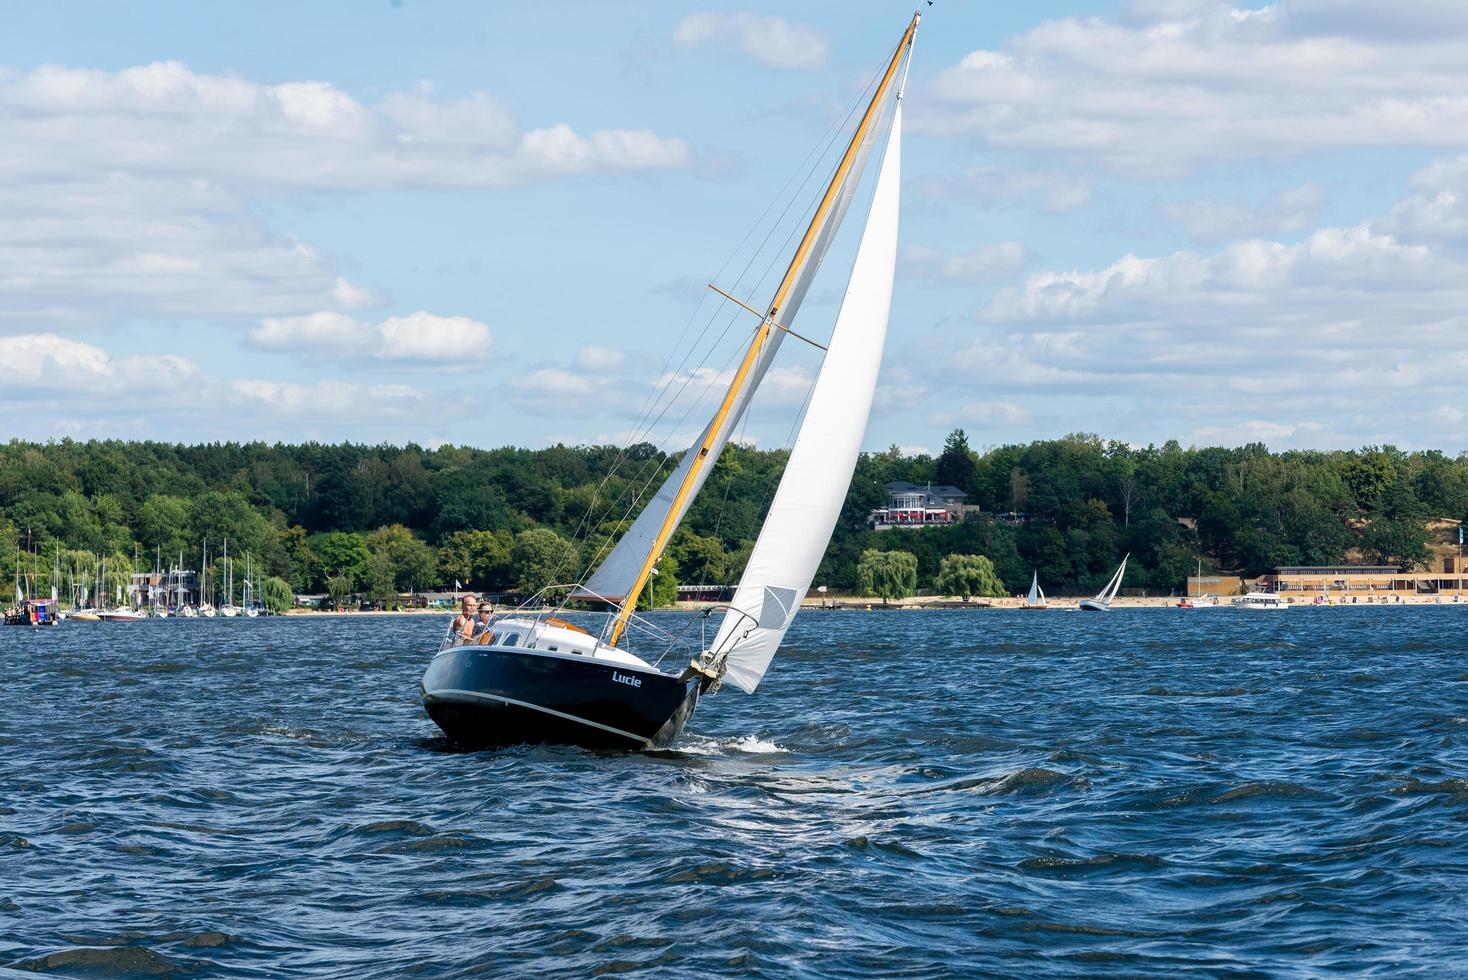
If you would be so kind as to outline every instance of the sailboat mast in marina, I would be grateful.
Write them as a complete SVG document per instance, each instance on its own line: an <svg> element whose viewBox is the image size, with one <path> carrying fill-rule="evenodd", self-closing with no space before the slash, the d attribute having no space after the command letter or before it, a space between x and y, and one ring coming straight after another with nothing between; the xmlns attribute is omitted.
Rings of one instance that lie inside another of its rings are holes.
<svg viewBox="0 0 1468 980"><path fill-rule="evenodd" d="M920 14L915 14L875 81L875 87L767 303L756 309L717 289L758 320L712 416L672 473L588 578L570 592L572 598L604 602L611 608L598 634L549 614L519 609L495 619L486 633L452 636L427 668L421 687L427 712L450 737L469 746L541 741L633 748L667 745L677 737L703 693L715 692L725 681L748 693L756 690L807 592L839 516L865 433L884 345L895 267L899 203L902 94ZM737 589L711 642L690 646L686 639L668 635L634 611L676 529L694 502L788 334L820 347L790 327L855 196L867 161L875 153L880 162L865 223L841 304L791 454ZM655 659L651 663L631 651L636 646ZM672 658L674 673L658 666Z"/></svg>

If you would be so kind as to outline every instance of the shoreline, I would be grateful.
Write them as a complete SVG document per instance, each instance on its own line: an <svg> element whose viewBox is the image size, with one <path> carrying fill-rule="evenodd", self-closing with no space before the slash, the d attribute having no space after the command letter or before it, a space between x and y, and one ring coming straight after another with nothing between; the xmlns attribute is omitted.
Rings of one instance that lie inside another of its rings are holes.
<svg viewBox="0 0 1468 980"><path fill-rule="evenodd" d="M1023 608L1023 597L976 598L967 603L956 597L928 596L895 600L884 604L880 598L844 597L802 603L801 612L864 611L878 612L1019 610ZM1468 610L1468 594L1457 597L1451 594L1435 596L1389 596L1355 597L1358 601L1344 601L1338 596L1321 603L1308 599L1285 598L1292 608L1341 607L1370 608L1459 605ZM348 610L321 610L296 608L264 618L450 617L456 613L453 609ZM1185 608L1178 605L1182 597L1117 597L1111 604L1112 609L1150 609ZM683 601L654 611L692 613L722 607L724 603ZM1041 612L1075 611L1083 597L1051 597ZM1231 597L1217 597L1216 608L1230 608Z"/></svg>

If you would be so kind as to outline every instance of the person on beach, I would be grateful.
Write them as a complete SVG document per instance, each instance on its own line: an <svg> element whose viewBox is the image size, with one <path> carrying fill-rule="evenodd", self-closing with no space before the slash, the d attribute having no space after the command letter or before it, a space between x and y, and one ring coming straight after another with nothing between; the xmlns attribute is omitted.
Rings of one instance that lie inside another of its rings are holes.
<svg viewBox="0 0 1468 980"><path fill-rule="evenodd" d="M452 623L450 632L458 646L469 641L473 635L476 622L476 608L478 604L476 596L470 592L462 598L460 611Z"/></svg>

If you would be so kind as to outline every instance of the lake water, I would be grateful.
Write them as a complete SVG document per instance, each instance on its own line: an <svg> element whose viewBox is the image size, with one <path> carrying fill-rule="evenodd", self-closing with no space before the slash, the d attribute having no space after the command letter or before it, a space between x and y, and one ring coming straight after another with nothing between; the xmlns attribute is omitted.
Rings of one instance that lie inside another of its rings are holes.
<svg viewBox="0 0 1468 980"><path fill-rule="evenodd" d="M619 755L545 746L477 753L451 752L417 702L417 680L444 623L427 617L67 624L48 632L0 630L0 966L70 975L336 976L630 972L833 976L991 974L1277 974L1448 972L1468 964L1467 607L1293 609L1283 613L1204 611L807 613L755 697L729 689L702 703L676 751Z"/></svg>

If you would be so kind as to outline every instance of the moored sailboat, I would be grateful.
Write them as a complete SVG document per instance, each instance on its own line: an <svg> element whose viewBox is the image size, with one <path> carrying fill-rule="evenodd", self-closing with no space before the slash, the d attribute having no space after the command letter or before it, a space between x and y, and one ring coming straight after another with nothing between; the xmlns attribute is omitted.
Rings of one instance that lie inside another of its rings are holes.
<svg viewBox="0 0 1468 980"><path fill-rule="evenodd" d="M1119 589L1125 572L1129 554L1124 558L1114 575L1097 595L1089 599L1082 600L1079 604L1079 609L1086 611L1108 611Z"/></svg>
<svg viewBox="0 0 1468 980"><path fill-rule="evenodd" d="M427 713L452 738L471 747L539 741L636 749L668 745L677 737L703 694L717 691L725 680L747 693L755 690L808 590L840 511L865 431L885 338L895 264L898 214L902 89L919 15L914 15L886 66L764 313L749 308L760 320L721 400L701 436L591 576L569 594L577 598L605 601L612 608L596 634L561 617L560 610L534 612L522 608L498 617L467 643L453 635L428 666L420 686ZM890 120L868 214L839 313L792 452L744 573L711 644L666 632L634 612L671 537L707 479L787 334L808 289L853 197L884 120ZM646 648L660 651L650 662L624 648L634 632ZM690 655L685 669L662 670L663 661Z"/></svg>

